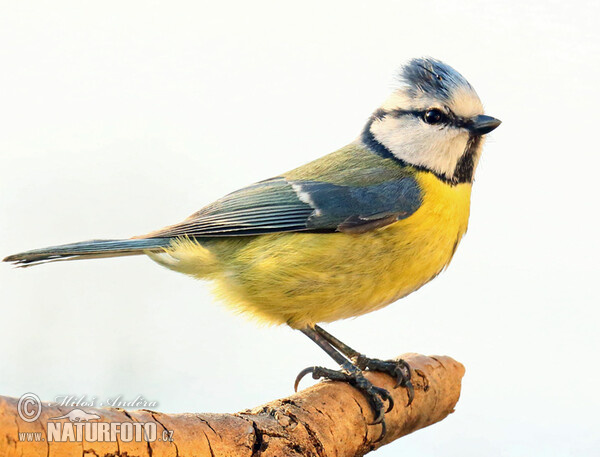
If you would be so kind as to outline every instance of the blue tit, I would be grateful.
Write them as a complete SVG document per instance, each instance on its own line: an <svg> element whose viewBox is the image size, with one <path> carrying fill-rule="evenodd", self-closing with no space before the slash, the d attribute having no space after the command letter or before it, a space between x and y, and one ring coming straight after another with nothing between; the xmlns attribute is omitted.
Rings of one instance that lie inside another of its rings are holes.
<svg viewBox="0 0 600 457"><path fill-rule="evenodd" d="M412 59L399 72L398 87L370 117L358 138L335 152L273 178L236 190L178 223L145 235L123 240L94 240L33 250L5 257L4 261L27 266L53 261L136 255L144 255L172 270L212 282L216 294L234 309L270 324L286 324L305 333L341 366L339 371L313 366L300 374L347 381L361 390L369 400L375 415L375 423L383 423L385 402L392 400L387 391L373 386L363 375L364 370L380 370L394 375L401 386L407 387L408 402L412 397L411 370L405 362L369 359L335 338L317 324L351 317L377 310L413 292L438 275L448 265L467 228L473 179L486 135L500 125L500 121L484 114L481 100L467 80L450 66L431 58Z"/></svg>

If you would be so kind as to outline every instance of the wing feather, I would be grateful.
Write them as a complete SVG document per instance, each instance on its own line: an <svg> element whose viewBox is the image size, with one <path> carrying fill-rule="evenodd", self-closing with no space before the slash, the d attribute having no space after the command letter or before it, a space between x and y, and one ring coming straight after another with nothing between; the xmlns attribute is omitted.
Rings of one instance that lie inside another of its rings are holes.
<svg viewBox="0 0 600 457"><path fill-rule="evenodd" d="M286 180L283 176L257 183L232 193L207 206L180 223L149 234L143 238L168 237L222 237L255 235L279 232L324 231L339 231L358 233L378 228L410 215L420 206L421 200L420 190L414 178L407 176L365 186L347 186L316 181Z"/></svg>

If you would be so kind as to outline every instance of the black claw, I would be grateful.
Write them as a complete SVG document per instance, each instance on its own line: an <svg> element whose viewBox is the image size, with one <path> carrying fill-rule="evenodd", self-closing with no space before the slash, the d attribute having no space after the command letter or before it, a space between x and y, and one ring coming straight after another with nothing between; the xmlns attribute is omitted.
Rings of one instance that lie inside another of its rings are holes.
<svg viewBox="0 0 600 457"><path fill-rule="evenodd" d="M388 409L387 407L386 413L390 412L394 407L394 401L392 396L388 393L387 402L388 400ZM386 392L387 394L387 391Z"/></svg>
<svg viewBox="0 0 600 457"><path fill-rule="evenodd" d="M386 389L381 388L376 386L373 386L373 388L385 403L386 400L388 402L388 406L384 413L386 413L390 412L393 408L394 406L394 402L393 398Z"/></svg>
<svg viewBox="0 0 600 457"><path fill-rule="evenodd" d="M384 420L381 423L382 429L379 437L373 442L376 443L382 441L385 436L387 432L387 426Z"/></svg>
<svg viewBox="0 0 600 457"><path fill-rule="evenodd" d="M407 390L408 396L408 401L407 406L410 406L414 399L414 387L411 381L410 380L405 383L405 386Z"/></svg>
<svg viewBox="0 0 600 457"><path fill-rule="evenodd" d="M303 369L297 376L294 383L294 391L297 392L298 390L298 386L302 378L306 375L310 373L314 373L314 371L316 367L308 367L304 369Z"/></svg>
<svg viewBox="0 0 600 457"><path fill-rule="evenodd" d="M372 399L368 399L375 416L373 421L369 422L368 425L375 425L384 423L385 413L382 401L375 401Z"/></svg>

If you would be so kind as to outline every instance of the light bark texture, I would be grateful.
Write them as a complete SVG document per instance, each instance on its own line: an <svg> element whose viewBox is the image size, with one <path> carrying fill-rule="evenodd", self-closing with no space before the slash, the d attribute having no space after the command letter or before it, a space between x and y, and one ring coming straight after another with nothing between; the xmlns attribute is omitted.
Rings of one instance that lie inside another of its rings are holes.
<svg viewBox="0 0 600 457"><path fill-rule="evenodd" d="M367 377L376 385L387 389L392 395L395 402L395 408L385 416L388 430L384 439L376 443L381 431L381 425L369 425L373 418L369 405L361 393L345 383L335 382L321 382L286 398L273 401L265 405L233 414L169 414L145 410L129 411L113 408L82 408L87 414L98 414L101 418L89 422L155 422L157 429L157 440L153 442L126 442L120 436L116 442L97 442L79 441L59 442L47 440L48 422L63 422L62 427L70 427L69 419L48 420L66 414L75 408L54 406L43 403L40 417L32 422L23 421L18 414L18 398L0 397L0 456L50 457L135 456L205 456L210 457L233 456L261 457L274 456L315 456L322 457L361 456L412 432L442 420L453 411L459 398L464 366L449 357L403 354L403 358L411 365L415 396L411 405L407 406L407 394L404 388L393 389L394 379L382 373L368 373ZM26 432L41 432L42 442L26 441ZM172 441L162 441L164 430L173 430Z"/></svg>

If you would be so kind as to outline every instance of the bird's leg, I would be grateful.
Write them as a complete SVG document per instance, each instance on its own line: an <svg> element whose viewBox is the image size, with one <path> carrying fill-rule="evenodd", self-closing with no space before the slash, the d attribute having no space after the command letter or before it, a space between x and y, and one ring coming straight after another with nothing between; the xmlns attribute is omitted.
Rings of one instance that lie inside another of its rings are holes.
<svg viewBox="0 0 600 457"><path fill-rule="evenodd" d="M390 411L393 407L393 400L387 390L373 385L370 381L366 379L360 369L348 360L323 337L312 328L308 327L300 330L320 347L341 366L339 371L317 366L306 368L299 373L295 381L295 391L300 381L306 374L311 373L314 379L318 379L322 378L337 381L347 382L361 392L369 402L374 414L374 419L371 425L382 423L382 431L378 441L384 438L386 431L386 427L384 419L385 413ZM388 406L387 411L383 406L387 400Z"/></svg>
<svg viewBox="0 0 600 457"><path fill-rule="evenodd" d="M408 405L410 405L414 397L414 388L411 381L411 374L410 367L407 362L401 359L397 360L389 360L371 359L351 348L317 325L315 325L314 329L318 335L322 337L335 348L351 360L355 366L362 370L367 369L373 371L377 371L386 373L393 377L396 381L395 388L400 387L406 387L408 395Z"/></svg>

